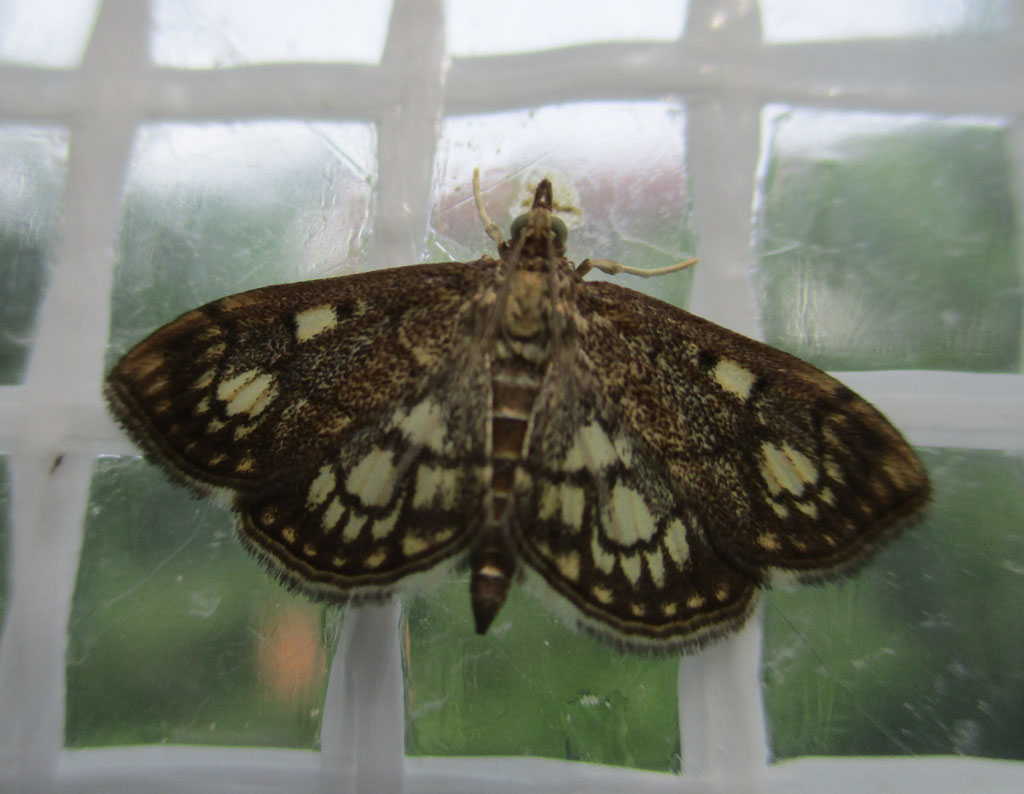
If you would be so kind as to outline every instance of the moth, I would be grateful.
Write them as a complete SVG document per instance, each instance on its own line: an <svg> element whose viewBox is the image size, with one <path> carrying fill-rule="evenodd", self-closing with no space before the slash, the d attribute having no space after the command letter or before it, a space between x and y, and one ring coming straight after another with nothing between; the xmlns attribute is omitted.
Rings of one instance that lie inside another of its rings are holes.
<svg viewBox="0 0 1024 794"><path fill-rule="evenodd" d="M472 262L425 264L257 289L221 299L186 313L140 342L111 370L104 389L112 412L137 444L177 482L231 499L241 541L286 583L318 599L352 604L408 591L454 568L469 567L471 604L477 632L486 633L515 581L525 578L595 635L631 650L685 653L742 625L761 590L780 574L803 582L827 579L855 567L926 505L930 485L919 459L882 414L835 379L805 362L629 288L584 278L588 271L645 272L597 258L575 265L566 258L567 226L552 214L552 184L540 181L530 210L515 220L507 241L486 214L475 174L473 189L481 218L499 253Z"/></svg>

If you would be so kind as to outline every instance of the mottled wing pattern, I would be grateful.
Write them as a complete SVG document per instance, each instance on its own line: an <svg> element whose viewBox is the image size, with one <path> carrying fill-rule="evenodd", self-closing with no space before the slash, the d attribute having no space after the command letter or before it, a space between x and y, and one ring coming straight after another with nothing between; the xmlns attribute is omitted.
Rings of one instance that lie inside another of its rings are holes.
<svg viewBox="0 0 1024 794"><path fill-rule="evenodd" d="M530 567L577 609L583 626L597 635L638 647L656 647L660 650L697 645L743 622L752 605L757 583L714 552L700 506L686 499L660 457L659 449L641 437L610 401L607 386L580 355L558 367L559 376L540 394L511 527L517 548Z"/></svg>
<svg viewBox="0 0 1024 794"><path fill-rule="evenodd" d="M486 405L489 393L472 342L470 299L494 269L491 259L469 264L424 265L266 288L224 298L190 312L155 332L126 355L108 377L106 394L117 418L154 461L199 491L229 493L241 517L239 533L248 546L296 586L335 600L387 594L397 579L435 566L466 547L483 497Z"/></svg>
<svg viewBox="0 0 1024 794"><path fill-rule="evenodd" d="M543 391L535 416L514 534L524 557L546 582L582 612L586 628L638 647L688 647L725 632L744 621L758 587L782 571L804 581L827 578L856 565L929 499L929 484L921 464L899 434L878 411L839 382L805 362L634 291L603 281L582 287L577 308L586 328L570 361L562 364L558 381Z"/></svg>
<svg viewBox="0 0 1024 794"><path fill-rule="evenodd" d="M442 369L439 378L400 402L378 422L346 436L341 445L290 480L262 493L238 495L235 504L241 515L240 537L256 555L278 566L292 584L321 598L342 601L364 596L380 597L393 591L400 578L404 587L414 586L412 575L430 570L438 578L448 568L437 566L446 560L454 564L462 550L471 542L484 519L484 504L489 470L485 456L485 428L488 391L483 369L478 366L456 372Z"/></svg>
<svg viewBox="0 0 1024 794"><path fill-rule="evenodd" d="M685 502L698 506L717 553L744 570L763 577L771 569L787 571L806 581L826 577L856 564L929 499L929 483L923 467L900 434L876 409L835 379L799 359L639 293L608 283L593 283L586 292L580 311L593 320L593 333L586 338L585 352L601 375L603 385L622 416L658 453Z"/></svg>

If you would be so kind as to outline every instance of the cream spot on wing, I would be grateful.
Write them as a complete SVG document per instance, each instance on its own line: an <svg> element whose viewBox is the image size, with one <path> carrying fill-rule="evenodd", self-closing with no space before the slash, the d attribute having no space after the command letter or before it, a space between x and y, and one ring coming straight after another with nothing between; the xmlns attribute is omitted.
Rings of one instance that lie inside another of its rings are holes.
<svg viewBox="0 0 1024 794"><path fill-rule="evenodd" d="M233 433L233 436L236 441L244 438L255 430L255 425L237 425Z"/></svg>
<svg viewBox="0 0 1024 794"><path fill-rule="evenodd" d="M164 360L163 356L157 353L149 353L142 355L138 355L130 357L129 369L134 378L138 380L144 380L153 372L164 364Z"/></svg>
<svg viewBox="0 0 1024 794"><path fill-rule="evenodd" d="M335 556L332 560L333 567L338 568L342 568L347 563L347 559L339 556Z"/></svg>
<svg viewBox="0 0 1024 794"><path fill-rule="evenodd" d="M802 502L797 502L796 506L799 511L810 517L815 518L818 516L818 509L816 505L812 503Z"/></svg>
<svg viewBox="0 0 1024 794"><path fill-rule="evenodd" d="M718 601L723 602L728 598L729 594L729 589L723 586L715 591L715 596Z"/></svg>
<svg viewBox="0 0 1024 794"><path fill-rule="evenodd" d="M585 504L584 493L582 489L569 483L563 483L557 486L546 482L541 493L537 516L540 521L547 521L558 517L563 525L570 529L578 530L582 529L583 515ZM517 482L517 487L522 488L522 484Z"/></svg>
<svg viewBox="0 0 1024 794"><path fill-rule="evenodd" d="M317 549L309 543L303 545L303 553L309 557L313 557L317 555Z"/></svg>
<svg viewBox="0 0 1024 794"><path fill-rule="evenodd" d="M775 513L781 518L786 518L789 514L789 510L783 505L774 501L775 500L768 499L769 503Z"/></svg>
<svg viewBox="0 0 1024 794"><path fill-rule="evenodd" d="M267 525L270 525L276 523L278 516L276 508L267 506L261 511L260 518L261 522Z"/></svg>
<svg viewBox="0 0 1024 794"><path fill-rule="evenodd" d="M640 617L644 615L646 611L646 607L641 603L635 602L630 605L632 614L637 617Z"/></svg>
<svg viewBox="0 0 1024 794"><path fill-rule="evenodd" d="M368 568L377 568L384 562L387 556L387 550L380 550L368 556L364 560L364 565Z"/></svg>
<svg viewBox="0 0 1024 794"><path fill-rule="evenodd" d="M749 398L752 386L756 379L755 375L732 360L723 358L716 365L712 373L715 380L721 388L744 400Z"/></svg>
<svg viewBox="0 0 1024 794"><path fill-rule="evenodd" d="M194 383L192 388L199 390L207 388L212 383L216 376L216 368L208 368Z"/></svg>
<svg viewBox="0 0 1024 794"><path fill-rule="evenodd" d="M295 529L291 527L285 527L281 532L281 536L286 542L290 544L294 544L296 540L297 535Z"/></svg>
<svg viewBox="0 0 1024 794"><path fill-rule="evenodd" d="M834 494L830 488L826 487L820 491L819 497L830 506L835 506L836 502Z"/></svg>
<svg viewBox="0 0 1024 794"><path fill-rule="evenodd" d="M214 418L208 423L205 430L209 433L214 433L218 432L223 429L226 425L222 420Z"/></svg>
<svg viewBox="0 0 1024 794"><path fill-rule="evenodd" d="M538 520L545 521L552 519L559 511L560 506L559 501L559 487L551 483L545 483L542 490L538 512Z"/></svg>
<svg viewBox="0 0 1024 794"><path fill-rule="evenodd" d="M334 529L343 514L344 508L336 495L328 505L324 513L322 520L322 528L326 533Z"/></svg>
<svg viewBox="0 0 1024 794"><path fill-rule="evenodd" d="M255 369L249 369L217 385L217 398L226 404L226 412L229 416L245 412L251 417L258 415L277 396L277 390L274 384L275 379L271 374Z"/></svg>
<svg viewBox="0 0 1024 794"><path fill-rule="evenodd" d="M600 586L593 586L591 589L593 596L600 602L604 604L608 604L612 602L612 592L607 588Z"/></svg>
<svg viewBox="0 0 1024 794"><path fill-rule="evenodd" d="M611 573L614 568L615 562L615 556L602 549L595 534L591 539L591 552L595 566L606 573Z"/></svg>
<svg viewBox="0 0 1024 794"><path fill-rule="evenodd" d="M915 466L902 455L894 454L889 456L883 464L883 468L894 486L900 490L907 490L915 485L918 479Z"/></svg>
<svg viewBox="0 0 1024 794"><path fill-rule="evenodd" d="M198 416L202 415L206 413L210 410L210 404L209 397L204 396L196 406L194 413Z"/></svg>
<svg viewBox="0 0 1024 794"><path fill-rule="evenodd" d="M577 530L581 530L585 503L583 489L568 483L563 483L560 488L561 500L561 515L562 521L567 527Z"/></svg>
<svg viewBox="0 0 1024 794"><path fill-rule="evenodd" d="M275 386L262 391L253 402L247 412L251 419L257 416L277 397L277 390Z"/></svg>
<svg viewBox="0 0 1024 794"><path fill-rule="evenodd" d="M781 448L764 441L761 448L761 473L772 495L777 495L784 489L796 495L800 495L808 485L815 483L817 479L817 471L812 462L804 454L784 443Z"/></svg>
<svg viewBox="0 0 1024 794"><path fill-rule="evenodd" d="M359 498L366 506L385 506L391 498L396 470L393 461L393 453L389 450L375 448L369 453L350 471L345 484L347 492Z"/></svg>
<svg viewBox="0 0 1024 794"><path fill-rule="evenodd" d="M348 519L342 533L343 540L347 542L353 542L359 537L367 521L368 516L364 514L356 514L350 511L348 515Z"/></svg>
<svg viewBox="0 0 1024 794"><path fill-rule="evenodd" d="M307 506L311 508L315 508L324 502L327 498L334 490L336 486L336 479L332 465L328 464L320 468L318 475L311 484L307 496Z"/></svg>
<svg viewBox="0 0 1024 794"><path fill-rule="evenodd" d="M565 578L571 581L578 581L580 573L580 559L577 552L571 552L557 557L556 562L559 570Z"/></svg>
<svg viewBox="0 0 1024 794"><path fill-rule="evenodd" d="M624 546L632 545L638 540L648 540L653 537L657 529L655 521L642 496L630 487L617 483L610 496L609 503L606 507L604 520L606 537Z"/></svg>
<svg viewBox="0 0 1024 794"><path fill-rule="evenodd" d="M218 359L223 355L226 350L226 343L221 342L212 345L204 350L196 359L197 362L202 363L212 360Z"/></svg>
<svg viewBox="0 0 1024 794"><path fill-rule="evenodd" d="M691 609L698 609L705 604L705 600L702 596L697 595L690 597L687 601L687 607Z"/></svg>
<svg viewBox="0 0 1024 794"><path fill-rule="evenodd" d="M663 544L668 555L680 569L683 569L689 557L689 551L686 528L680 520L676 519L671 522L664 533Z"/></svg>
<svg viewBox="0 0 1024 794"><path fill-rule="evenodd" d="M768 551L778 551L781 547L776 534L768 532L764 532L757 536L757 544Z"/></svg>
<svg viewBox="0 0 1024 794"><path fill-rule="evenodd" d="M619 556L620 564L624 573L633 585L637 584L639 580L641 571L641 562L639 556L634 554L623 554Z"/></svg>
<svg viewBox="0 0 1024 794"><path fill-rule="evenodd" d="M411 557L422 552L429 547L428 542L424 539L414 535L406 535L402 540L402 548L404 556Z"/></svg>
<svg viewBox="0 0 1024 794"><path fill-rule="evenodd" d="M218 466L226 460L227 456L221 453L217 453L212 456L208 459L208 464L212 466Z"/></svg>
<svg viewBox="0 0 1024 794"><path fill-rule="evenodd" d="M296 327L296 337L298 342L304 342L336 327L339 322L334 308L329 305L321 305L296 313L295 317Z"/></svg>
<svg viewBox="0 0 1024 794"><path fill-rule="evenodd" d="M390 535L394 529L401 511L402 506L400 502L389 515L375 521L372 527L371 534L374 539L381 540Z"/></svg>
<svg viewBox="0 0 1024 794"><path fill-rule="evenodd" d="M593 471L598 471L615 463L618 459L615 447L599 424L593 422L578 429L572 445L566 456L565 463L565 468L572 471L586 468Z"/></svg>
<svg viewBox="0 0 1024 794"><path fill-rule="evenodd" d="M147 396L151 396L165 389L168 384L168 381L166 377L158 377L149 382L146 386L144 392Z"/></svg>
<svg viewBox="0 0 1024 794"><path fill-rule="evenodd" d="M801 480L807 484L813 484L817 482L818 478L818 470L814 463L805 455L799 451L784 443L782 449Z"/></svg>
<svg viewBox="0 0 1024 794"><path fill-rule="evenodd" d="M236 466L236 472L243 473L252 471L255 465L255 461L251 458L247 457L241 460Z"/></svg>
<svg viewBox="0 0 1024 794"><path fill-rule="evenodd" d="M662 613L667 617L673 617L677 613L678 605L674 602L667 602L662 604Z"/></svg>
<svg viewBox="0 0 1024 794"><path fill-rule="evenodd" d="M455 472L450 469L429 466L424 464L418 467L413 502L413 508L420 508L435 505L442 509L451 509L455 502L457 481Z"/></svg>
<svg viewBox="0 0 1024 794"><path fill-rule="evenodd" d="M417 404L407 415L400 411L396 412L392 420L392 425L400 429L412 444L425 446L435 452L443 452L446 432L443 414L441 407L429 397Z"/></svg>
<svg viewBox="0 0 1024 794"><path fill-rule="evenodd" d="M217 400L228 405L228 413L234 415L246 409L231 410L230 406L251 405L260 390L259 384L265 384L268 378L272 380L271 376L261 370L251 369L221 381L217 385ZM249 388L254 383L258 383L255 392ZM240 401L240 395L244 393L244 398Z"/></svg>
<svg viewBox="0 0 1024 794"><path fill-rule="evenodd" d="M663 554L659 548L649 552L645 552L645 556L651 577L657 587L664 587L664 561Z"/></svg>

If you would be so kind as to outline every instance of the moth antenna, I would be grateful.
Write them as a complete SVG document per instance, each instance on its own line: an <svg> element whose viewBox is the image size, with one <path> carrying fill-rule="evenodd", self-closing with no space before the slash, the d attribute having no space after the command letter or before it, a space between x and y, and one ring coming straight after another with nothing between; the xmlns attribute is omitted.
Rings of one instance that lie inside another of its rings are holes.
<svg viewBox="0 0 1024 794"><path fill-rule="evenodd" d="M488 216L484 205L480 188L479 168L474 168L473 179L473 188L475 200L479 216L484 224L486 234L500 247L504 241L499 227Z"/></svg>

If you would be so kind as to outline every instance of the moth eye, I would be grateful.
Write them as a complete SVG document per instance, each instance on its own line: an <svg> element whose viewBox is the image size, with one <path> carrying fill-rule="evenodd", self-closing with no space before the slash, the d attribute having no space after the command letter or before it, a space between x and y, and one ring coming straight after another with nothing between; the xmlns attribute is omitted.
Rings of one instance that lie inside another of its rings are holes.
<svg viewBox="0 0 1024 794"><path fill-rule="evenodd" d="M568 230L566 224L559 217L551 217L551 227L554 234L556 244L560 246L565 246L568 235ZM525 213L517 217L512 223L510 235L512 241L516 241L525 227L529 218L529 214Z"/></svg>
<svg viewBox="0 0 1024 794"><path fill-rule="evenodd" d="M513 242L517 241L526 225L528 220L528 213L525 213L518 216L513 222L511 226L510 237Z"/></svg>
<svg viewBox="0 0 1024 794"><path fill-rule="evenodd" d="M559 218L553 216L551 226L555 236L556 243L561 246L565 246L568 235L568 230L566 224Z"/></svg>

